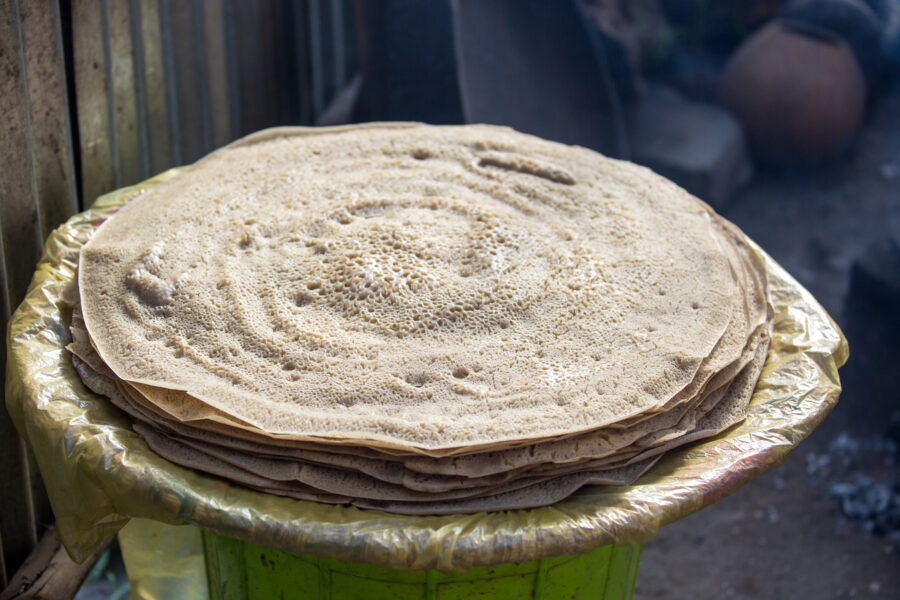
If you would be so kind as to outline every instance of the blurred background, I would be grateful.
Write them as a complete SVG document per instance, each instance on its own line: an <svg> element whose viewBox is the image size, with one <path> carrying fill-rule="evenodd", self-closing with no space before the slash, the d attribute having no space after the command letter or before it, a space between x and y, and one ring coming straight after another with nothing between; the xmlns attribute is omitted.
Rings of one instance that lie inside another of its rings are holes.
<svg viewBox="0 0 900 600"><path fill-rule="evenodd" d="M433 123L495 123L642 164L680 184L738 225L812 292L848 335L851 357L840 373L845 390L835 411L785 462L728 499L662 530L646 544L635 598L895 598L900 596L900 151L900 0L171 0L0 0L0 315L4 324L24 295L47 234L72 214L88 207L97 196L198 158L229 141L262 128L281 125L324 125L375 120L415 120ZM72 565L52 538L53 515L32 460L5 413L0 410L0 586L6 599L17 585L44 576L68 582L57 597L122 598L128 593L128 579L115 548L100 552L84 566Z"/></svg>

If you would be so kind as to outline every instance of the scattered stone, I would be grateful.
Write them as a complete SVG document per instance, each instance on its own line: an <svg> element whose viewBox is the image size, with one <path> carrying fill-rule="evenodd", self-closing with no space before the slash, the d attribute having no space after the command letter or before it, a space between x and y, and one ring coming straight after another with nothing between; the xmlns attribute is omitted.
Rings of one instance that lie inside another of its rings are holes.
<svg viewBox="0 0 900 600"><path fill-rule="evenodd" d="M669 87L651 84L632 114L630 125L632 159L671 179L689 191L715 207L721 206L736 190L751 179L753 171L742 129L737 120L726 111L718 107L685 99Z"/></svg>
<svg viewBox="0 0 900 600"><path fill-rule="evenodd" d="M900 452L897 442L888 437L859 438L842 431L831 442L824 453L807 453L806 458L806 471L812 481L836 501L840 512L836 517L835 524L836 531L845 533L848 525L862 526L869 534L882 539L894 548L900 549L900 483L895 465Z"/></svg>
<svg viewBox="0 0 900 600"><path fill-rule="evenodd" d="M806 456L806 473L812 477L815 477L827 469L831 465L832 457L828 454L820 454L813 452L809 452Z"/></svg>
<svg viewBox="0 0 900 600"><path fill-rule="evenodd" d="M885 537L894 544L900 543L900 483L877 481L863 475L856 475L851 481L832 484L829 493L839 501L842 513L851 520L862 522L868 532L879 537Z"/></svg>
<svg viewBox="0 0 900 600"><path fill-rule="evenodd" d="M842 512L848 517L855 519L867 519L888 511L894 503L892 485L884 483L878 483L865 476L857 475L853 481L833 484L830 489L832 495L840 500ZM871 521L873 529L875 524Z"/></svg>
<svg viewBox="0 0 900 600"><path fill-rule="evenodd" d="M860 442L856 439L852 437L846 432L842 432L828 445L829 452L839 455L843 466L850 466L853 459L860 452Z"/></svg>

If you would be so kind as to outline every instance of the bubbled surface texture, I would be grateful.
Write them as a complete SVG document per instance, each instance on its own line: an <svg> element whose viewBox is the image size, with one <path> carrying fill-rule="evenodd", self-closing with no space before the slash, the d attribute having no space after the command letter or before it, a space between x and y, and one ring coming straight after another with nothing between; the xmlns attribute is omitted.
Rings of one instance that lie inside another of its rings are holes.
<svg viewBox="0 0 900 600"><path fill-rule="evenodd" d="M245 140L204 158L187 172L138 196L102 226L81 253L79 280L84 320L94 348L116 378L176 409L198 403L210 420L281 440L323 440L419 454L507 447L581 435L620 423L642 423L671 406L697 413L714 374L730 366L719 387L753 364L766 318L760 268L732 230L702 203L645 168L500 128L487 126L374 125L321 132L274 131Z"/></svg>

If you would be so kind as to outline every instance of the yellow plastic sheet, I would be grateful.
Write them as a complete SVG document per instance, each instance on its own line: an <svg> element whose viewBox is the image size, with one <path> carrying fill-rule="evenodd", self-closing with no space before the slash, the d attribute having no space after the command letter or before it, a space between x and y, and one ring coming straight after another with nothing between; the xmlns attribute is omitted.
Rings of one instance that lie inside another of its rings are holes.
<svg viewBox="0 0 900 600"><path fill-rule="evenodd" d="M770 300L776 311L773 345L745 422L712 439L667 454L651 471L630 487L588 487L557 505L531 510L434 517L399 516L383 512L306 502L260 493L174 465L158 456L130 429L128 420L107 401L86 389L74 371L67 351L69 314L60 297L75 276L79 250L99 224L125 202L148 187L179 174L173 169L141 184L106 195L89 210L72 218L50 236L27 297L10 322L6 405L18 429L33 449L57 519L57 535L75 560L80 561L134 517L172 524L192 524L215 532L283 550L397 568L463 570L473 566L533 560L542 557L586 552L600 545L641 543L654 535L659 527L711 504L778 463L821 422L836 403L840 390L837 370L847 359L848 349L841 332L813 297L764 253L770 284Z"/></svg>

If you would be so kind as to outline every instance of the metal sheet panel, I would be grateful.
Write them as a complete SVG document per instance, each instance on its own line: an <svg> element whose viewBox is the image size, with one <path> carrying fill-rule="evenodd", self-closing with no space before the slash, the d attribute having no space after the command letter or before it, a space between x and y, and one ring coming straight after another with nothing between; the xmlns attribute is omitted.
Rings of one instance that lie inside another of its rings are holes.
<svg viewBox="0 0 900 600"><path fill-rule="evenodd" d="M5 0L0 31L0 70L4 75L0 80L0 153L3 157L0 187L0 221L3 225L3 244L6 258L5 265L8 288L7 292L12 303L23 296L39 255L41 244L39 211L37 205L33 159L33 145L25 54L23 46L23 33L18 0Z"/></svg>
<svg viewBox="0 0 900 600"><path fill-rule="evenodd" d="M211 145L213 149L224 145L233 139L232 130L231 98L229 98L228 63L226 56L226 29L223 3L219 0L202 0L202 21L204 33L204 51L207 68L211 129Z"/></svg>
<svg viewBox="0 0 900 600"><path fill-rule="evenodd" d="M31 279L45 235L77 209L73 172L70 129L66 99L66 83L63 63L59 8L55 0L1 0L0 5L0 73L0 164L0 325L5 332L10 309L20 302ZM52 523L52 517L46 495L33 467L33 460L13 428L5 411L0 411L0 479L4 484L4 493L0 495L0 538L2 542L0 584L10 576L37 542L38 528ZM5 343L0 346L0 370L5 370Z"/></svg>
<svg viewBox="0 0 900 600"><path fill-rule="evenodd" d="M63 49L59 8L56 1L19 2L27 86L27 99L30 118L35 197L38 205L42 238L46 237L56 226L78 210L77 194L75 184L71 127L67 102L67 85L63 60Z"/></svg>
<svg viewBox="0 0 900 600"><path fill-rule="evenodd" d="M256 2L233 0L73 0L72 19L78 123L81 136L83 194L89 203L99 193L175 165L190 162L241 135L269 126L312 122L347 81L350 62L346 32L351 5L343 0L272 0Z"/></svg>
<svg viewBox="0 0 900 600"><path fill-rule="evenodd" d="M78 210L78 206L74 175L73 154L67 99L67 87L63 57L62 36L59 7L56 0L44 0L25 2L18 0L21 33L20 44L26 84L24 98L30 126L30 152L33 182L33 201L37 206L39 227L32 232L39 250L52 230ZM26 451L28 477L35 528L38 535L53 523L52 510L32 454ZM22 299L16 296L15 303Z"/></svg>
<svg viewBox="0 0 900 600"><path fill-rule="evenodd" d="M169 168L173 163L169 132L169 113L167 103L167 93L160 18L159 0L131 0L133 22L135 55L137 59L138 106L140 111L140 126L144 143L143 150L145 177Z"/></svg>
<svg viewBox="0 0 900 600"><path fill-rule="evenodd" d="M140 180L141 175L138 119L130 7L129 3L118 0L106 0L106 13L105 17L107 45L107 53L106 57L108 80L112 87L110 95L113 155L116 186L130 185Z"/></svg>
<svg viewBox="0 0 900 600"><path fill-rule="evenodd" d="M112 135L114 129L111 117L110 86L106 60L108 43L104 1L88 0L72 0L72 30L74 73L80 146L81 172L83 206L90 206L97 197L115 187L115 168L113 160Z"/></svg>
<svg viewBox="0 0 900 600"><path fill-rule="evenodd" d="M197 21L196 1L163 0L160 4L160 12L163 31L163 48L167 73L166 84L175 91L168 96L175 102L169 107L172 112L170 135L174 144L173 153L179 163L192 162L204 155L209 146L210 130L208 105L208 92L202 43L203 37L202 20Z"/></svg>
<svg viewBox="0 0 900 600"><path fill-rule="evenodd" d="M298 90L297 103L297 113L298 123L309 124L314 122L312 90L312 80L310 58L309 12L306 0L291 3L292 13L293 45L295 53L294 60L294 66L295 70L293 76Z"/></svg>
<svg viewBox="0 0 900 600"><path fill-rule="evenodd" d="M313 118L315 118L324 110L326 101L325 94L325 80L326 76L325 59L325 50L323 40L324 33L322 8L320 0L308 0L307 27L308 42L307 44L311 78L311 99Z"/></svg>

